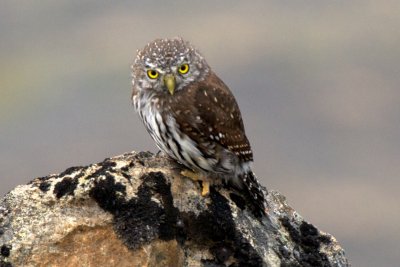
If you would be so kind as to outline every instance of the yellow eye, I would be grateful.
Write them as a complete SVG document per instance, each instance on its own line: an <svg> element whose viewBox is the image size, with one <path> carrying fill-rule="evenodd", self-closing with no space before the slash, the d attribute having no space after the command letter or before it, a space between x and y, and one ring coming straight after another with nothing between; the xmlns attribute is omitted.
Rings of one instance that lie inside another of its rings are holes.
<svg viewBox="0 0 400 267"><path fill-rule="evenodd" d="M185 74L189 71L189 65L185 63L186 64L182 64L179 68L178 71L180 72L178 73Z"/></svg>
<svg viewBox="0 0 400 267"><path fill-rule="evenodd" d="M147 71L147 74L150 79L154 79L158 78L159 74L156 70L153 70L151 69Z"/></svg>

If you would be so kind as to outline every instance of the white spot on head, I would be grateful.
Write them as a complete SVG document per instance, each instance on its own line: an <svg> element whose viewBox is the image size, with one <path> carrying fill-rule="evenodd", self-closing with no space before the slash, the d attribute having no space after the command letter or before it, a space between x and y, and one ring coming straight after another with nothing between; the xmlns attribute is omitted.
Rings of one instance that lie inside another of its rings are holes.
<svg viewBox="0 0 400 267"><path fill-rule="evenodd" d="M208 96L206 91L204 91L204 95L207 96Z"/></svg>
<svg viewBox="0 0 400 267"><path fill-rule="evenodd" d="M214 100L217 104L218 101L216 97L214 97Z"/></svg>
<svg viewBox="0 0 400 267"><path fill-rule="evenodd" d="M196 116L197 121L198 120L201 120L200 116Z"/></svg>

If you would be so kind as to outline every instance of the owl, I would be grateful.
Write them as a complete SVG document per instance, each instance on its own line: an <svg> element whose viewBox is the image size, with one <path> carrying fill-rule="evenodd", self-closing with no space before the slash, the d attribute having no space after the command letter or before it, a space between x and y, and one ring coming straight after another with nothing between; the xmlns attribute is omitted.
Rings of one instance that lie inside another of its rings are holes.
<svg viewBox="0 0 400 267"><path fill-rule="evenodd" d="M131 68L133 89L132 98L133 104L147 130L155 142L159 149L186 167L182 174L192 179L201 181L203 197L209 193L209 185L223 181L234 186L247 199L252 212L260 216L265 214L265 199L264 192L251 169L251 164L253 156L250 144L245 134L244 126L238 105L230 90L224 83L212 70L198 50L189 43L181 38L158 39L146 45L142 50L138 50L137 56Z"/></svg>

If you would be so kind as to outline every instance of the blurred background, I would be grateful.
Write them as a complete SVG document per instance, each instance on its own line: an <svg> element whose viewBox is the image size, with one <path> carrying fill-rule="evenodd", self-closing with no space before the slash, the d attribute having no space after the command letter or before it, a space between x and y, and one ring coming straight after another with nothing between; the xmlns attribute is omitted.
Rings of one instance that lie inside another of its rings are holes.
<svg viewBox="0 0 400 267"><path fill-rule="evenodd" d="M0 1L0 196L4 195L14 187L39 176L60 172L68 167L99 162L105 158L133 150L158 151L131 106L130 66L138 49L154 38L180 36L191 41L204 55L214 70L233 91L241 108L247 132L255 154L254 169L266 187L282 192L297 211L321 229L334 235L345 249L352 266L398 266L400 259L400 101L400 1L281 1L177 1L171 2L151 1L44 1Z"/></svg>

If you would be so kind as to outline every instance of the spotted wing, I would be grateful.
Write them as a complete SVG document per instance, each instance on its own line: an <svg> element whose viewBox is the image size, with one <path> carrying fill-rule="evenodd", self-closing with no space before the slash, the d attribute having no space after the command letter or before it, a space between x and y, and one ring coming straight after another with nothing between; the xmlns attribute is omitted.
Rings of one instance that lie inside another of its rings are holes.
<svg viewBox="0 0 400 267"><path fill-rule="evenodd" d="M214 73L210 73L204 80L198 83L194 83L183 90L177 93L177 97L175 100L179 102L171 107L172 111L178 124L180 125L181 131L197 143L200 150L207 156L212 156L219 147L227 149L236 155L240 160L245 162L253 160L253 156L249 142L245 134L244 126L239 108L234 97L228 88Z"/></svg>

